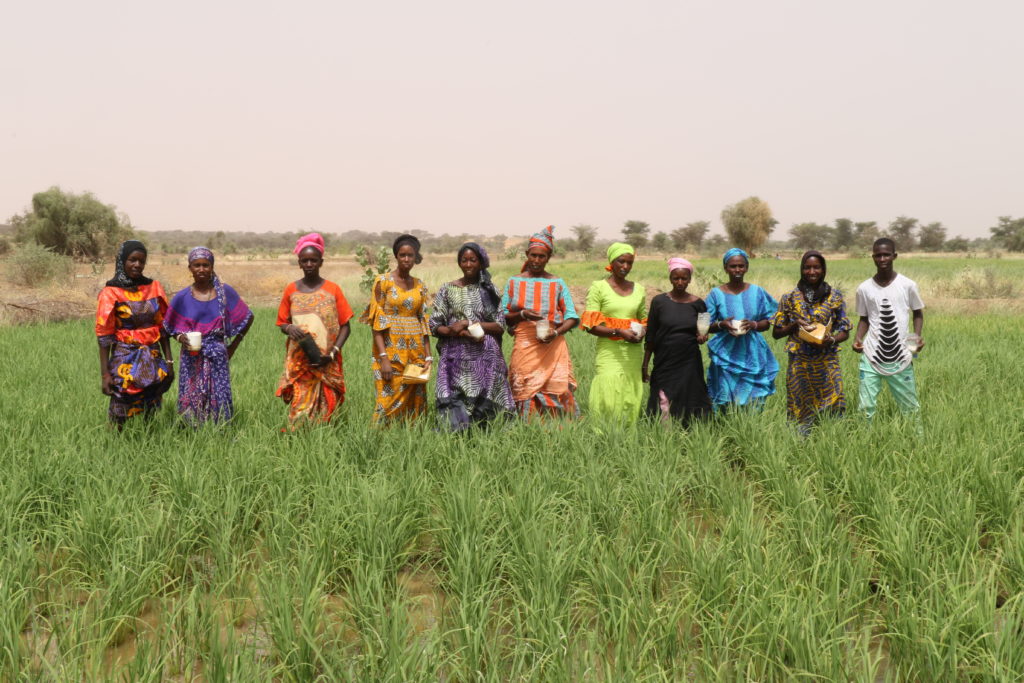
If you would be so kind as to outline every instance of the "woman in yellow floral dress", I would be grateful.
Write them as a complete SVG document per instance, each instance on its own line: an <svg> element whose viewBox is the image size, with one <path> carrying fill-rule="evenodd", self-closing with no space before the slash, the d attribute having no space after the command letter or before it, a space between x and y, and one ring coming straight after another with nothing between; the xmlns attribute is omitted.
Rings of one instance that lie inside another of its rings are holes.
<svg viewBox="0 0 1024 683"><path fill-rule="evenodd" d="M419 239L406 233L396 238L392 249L397 261L396 269L377 277L374 282L371 298L360 320L371 326L373 337L373 372L375 384L376 402L372 420L376 424L415 419L426 410L426 384L405 382L403 373L407 365L414 364L429 369L432 362L429 340L429 329L424 311L428 298L427 288L421 280L411 276L411 268L422 260Z"/></svg>

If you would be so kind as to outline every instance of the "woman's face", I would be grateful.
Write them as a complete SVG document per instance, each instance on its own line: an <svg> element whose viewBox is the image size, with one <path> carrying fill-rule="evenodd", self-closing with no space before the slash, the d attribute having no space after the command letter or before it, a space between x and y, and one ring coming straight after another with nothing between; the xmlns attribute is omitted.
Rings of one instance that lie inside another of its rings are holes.
<svg viewBox="0 0 1024 683"><path fill-rule="evenodd" d="M411 245L407 243L401 245L397 252L396 257L399 270L406 273L410 271L415 264L416 256L416 249Z"/></svg>
<svg viewBox="0 0 1024 683"><path fill-rule="evenodd" d="M672 285L673 293L677 295L681 295L685 294L692 277L690 270L683 268L678 268L671 271L670 276L670 282Z"/></svg>
<svg viewBox="0 0 1024 683"><path fill-rule="evenodd" d="M737 255L730 258L725 264L724 269L732 281L738 282L742 282L748 269L748 263L742 256Z"/></svg>
<svg viewBox="0 0 1024 683"><path fill-rule="evenodd" d="M298 264L305 277L318 277L320 268L323 262L322 254L315 248L310 246L301 250L298 255Z"/></svg>
<svg viewBox="0 0 1024 683"><path fill-rule="evenodd" d="M459 266L463 273L464 277L470 280L475 280L479 275L481 268L480 260L475 251L467 248L459 255Z"/></svg>
<svg viewBox="0 0 1024 683"><path fill-rule="evenodd" d="M136 279L142 277L147 260L147 254L139 249L128 254L124 266L126 275L132 279Z"/></svg>
<svg viewBox="0 0 1024 683"><path fill-rule="evenodd" d="M820 259L814 255L805 259L801 272L802 277L805 281L813 286L817 286L822 281L824 274L824 268Z"/></svg>
<svg viewBox="0 0 1024 683"><path fill-rule="evenodd" d="M212 279L213 265L209 259L203 258L196 258L188 264L188 268L193 277L194 283L198 285L207 285Z"/></svg>
<svg viewBox="0 0 1024 683"><path fill-rule="evenodd" d="M543 274L551 255L549 251L541 246L533 246L527 250L526 254L527 260L527 271L534 276L539 276Z"/></svg>
<svg viewBox="0 0 1024 683"><path fill-rule="evenodd" d="M634 263L635 257L633 254L622 254L611 262L612 274L620 279L624 279L630 273Z"/></svg>

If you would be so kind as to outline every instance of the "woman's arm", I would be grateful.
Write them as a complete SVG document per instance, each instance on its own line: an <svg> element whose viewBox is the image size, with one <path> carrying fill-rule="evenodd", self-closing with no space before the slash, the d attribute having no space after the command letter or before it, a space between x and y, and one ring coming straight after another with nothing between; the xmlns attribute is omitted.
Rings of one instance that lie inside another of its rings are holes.
<svg viewBox="0 0 1024 683"><path fill-rule="evenodd" d="M101 342L99 345L99 354L101 381L101 392L105 395L112 395L113 391L113 379L109 369L110 346L104 346Z"/></svg>
<svg viewBox="0 0 1024 683"><path fill-rule="evenodd" d="M235 335L227 349L228 357L230 360L235 352L235 351L253 324L254 316L250 315L248 320L242 329Z"/></svg>
<svg viewBox="0 0 1024 683"><path fill-rule="evenodd" d="M645 345L644 354L641 369L641 374L642 382L648 383L650 379L649 370L648 372L649 363L652 353L652 349L650 345Z"/></svg>
<svg viewBox="0 0 1024 683"><path fill-rule="evenodd" d="M170 338L166 331L161 326L160 331L160 337L159 342L164 358L168 362L169 370L167 376L164 380L168 389L171 385L175 377L174 366L174 360L171 351Z"/></svg>

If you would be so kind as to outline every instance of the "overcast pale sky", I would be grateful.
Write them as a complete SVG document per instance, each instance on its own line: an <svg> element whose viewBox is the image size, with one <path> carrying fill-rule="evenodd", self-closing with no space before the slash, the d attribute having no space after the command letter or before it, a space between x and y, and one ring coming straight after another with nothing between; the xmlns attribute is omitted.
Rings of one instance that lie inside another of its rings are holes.
<svg viewBox="0 0 1024 683"><path fill-rule="evenodd" d="M1000 214L1024 215L1024 88L1021 84L1024 2L923 0L566 1L214 2L18 2L4 7L0 55L0 220L27 208L33 193L55 185L115 204L141 229L370 230L426 229L432 232L525 234L553 222L564 237L575 223L593 223L609 238L630 218L666 231L693 220L710 219L718 232L721 207L753 194L769 202L781 223L777 238L794 222L829 222L840 216L886 223L900 213L946 224L951 235L984 236Z"/></svg>

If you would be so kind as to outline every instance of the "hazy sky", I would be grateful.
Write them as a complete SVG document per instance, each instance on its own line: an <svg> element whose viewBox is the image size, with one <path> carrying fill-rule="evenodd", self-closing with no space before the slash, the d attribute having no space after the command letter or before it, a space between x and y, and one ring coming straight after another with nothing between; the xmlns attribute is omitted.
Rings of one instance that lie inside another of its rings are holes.
<svg viewBox="0 0 1024 683"><path fill-rule="evenodd" d="M382 230L524 234L553 222L566 237L572 224L590 222L611 238L627 219L647 220L657 231L708 218L718 230L721 207L754 193L769 202L781 223L777 238L794 222L827 222L842 216L885 223L901 213L947 224L951 235L984 236L1000 214L1024 215L1024 51L1020 43L1024 1L954 2L943 0L572 1L210 2L100 2L7 2L0 53L0 220L27 208L32 194L55 184L115 204L141 229Z"/></svg>

